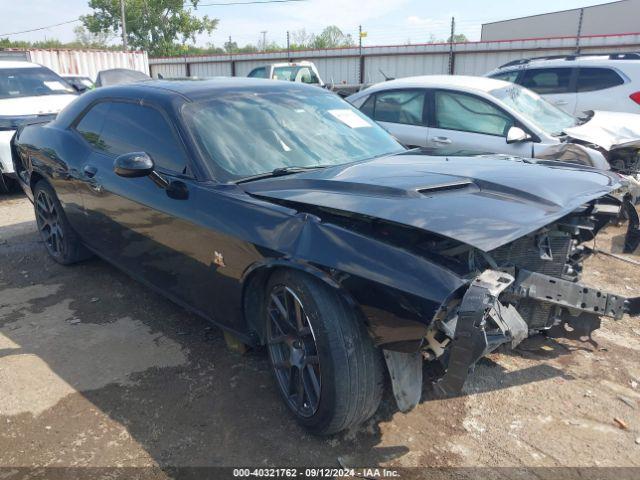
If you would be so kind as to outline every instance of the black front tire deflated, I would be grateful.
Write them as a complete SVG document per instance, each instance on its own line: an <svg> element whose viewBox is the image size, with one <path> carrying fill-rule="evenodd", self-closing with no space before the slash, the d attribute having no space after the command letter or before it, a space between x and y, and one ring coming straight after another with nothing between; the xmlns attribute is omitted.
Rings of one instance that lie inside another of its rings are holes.
<svg viewBox="0 0 640 480"><path fill-rule="evenodd" d="M267 287L267 300L263 319L269 319L268 305L271 292L284 286L292 290L301 302L314 334L320 371L321 387L317 410L310 416L301 416L287 403L287 395L278 383L278 389L290 410L301 425L314 434L329 435L359 425L374 415L379 405L383 391L383 367L381 351L374 346L361 319L333 289L308 274L292 270L279 270L270 277ZM272 355L271 362L275 372Z"/></svg>

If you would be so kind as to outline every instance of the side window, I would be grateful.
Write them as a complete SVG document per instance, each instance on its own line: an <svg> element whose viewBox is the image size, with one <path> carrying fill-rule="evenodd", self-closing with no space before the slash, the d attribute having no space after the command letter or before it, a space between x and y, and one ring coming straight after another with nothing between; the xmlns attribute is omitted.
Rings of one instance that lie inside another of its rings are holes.
<svg viewBox="0 0 640 480"><path fill-rule="evenodd" d="M618 73L611 69L605 68L580 68L578 72L577 87L577 92L585 92L601 90L613 87L624 83L624 81Z"/></svg>
<svg viewBox="0 0 640 480"><path fill-rule="evenodd" d="M520 84L525 87L530 89L540 94L550 94L569 93L571 77L573 68L548 68L546 69L529 69L524 71L522 80Z"/></svg>
<svg viewBox="0 0 640 480"><path fill-rule="evenodd" d="M100 138L104 150L112 154L117 155L130 152L143 151L149 154L159 168L184 173L187 163L185 154L173 130L159 111L153 108L132 103L118 102L112 102L107 117L106 117Z"/></svg>
<svg viewBox="0 0 640 480"><path fill-rule="evenodd" d="M259 78L266 78L266 68L264 67L260 67L262 68L257 68L252 70L249 74L248 77Z"/></svg>
<svg viewBox="0 0 640 480"><path fill-rule="evenodd" d="M375 103L374 107L373 118L378 121L403 124L416 125L424 125L424 116L425 90L406 90L400 91L381 92L375 95Z"/></svg>
<svg viewBox="0 0 640 480"><path fill-rule="evenodd" d="M437 128L500 136L506 136L507 131L515 123L511 117L486 101L482 99L469 95L444 91L435 91L435 119Z"/></svg>
<svg viewBox="0 0 640 480"><path fill-rule="evenodd" d="M75 129L83 136L85 140L95 148L104 150L104 145L101 141L100 135L102 131L103 125L109 109L110 103L103 102L95 105L81 118L80 122L76 125Z"/></svg>
<svg viewBox="0 0 640 480"><path fill-rule="evenodd" d="M509 72L498 73L496 74L491 76L491 78L499 80L507 81L508 82L515 83L516 80L520 71L518 70L507 71Z"/></svg>
<svg viewBox="0 0 640 480"><path fill-rule="evenodd" d="M371 118L373 118L374 114L374 107L375 99L376 95L374 94L368 97L365 102L361 105L360 109L362 113L363 113Z"/></svg>
<svg viewBox="0 0 640 480"><path fill-rule="evenodd" d="M300 69L298 75L300 80L299 81L303 83L311 84L315 84L319 83L318 77L309 67L304 67Z"/></svg>

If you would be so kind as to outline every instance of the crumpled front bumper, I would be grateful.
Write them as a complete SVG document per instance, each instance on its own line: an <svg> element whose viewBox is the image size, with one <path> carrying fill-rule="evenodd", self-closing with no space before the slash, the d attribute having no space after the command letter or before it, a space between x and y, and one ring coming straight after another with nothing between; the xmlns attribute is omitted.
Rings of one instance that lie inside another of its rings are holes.
<svg viewBox="0 0 640 480"><path fill-rule="evenodd" d="M580 284L525 270L519 270L516 277L504 272L487 270L472 281L459 306L454 336L451 344L448 363L445 374L435 384L436 391L443 396L452 396L460 393L467 378L478 360L501 345L507 343L514 347L530 334L529 327L512 303L505 304L498 298L503 294L511 299L529 299L557 306L554 325L558 327L570 326L570 336L589 337L600 325L600 315L620 319L626 313L632 316L640 315L640 297L626 298Z"/></svg>

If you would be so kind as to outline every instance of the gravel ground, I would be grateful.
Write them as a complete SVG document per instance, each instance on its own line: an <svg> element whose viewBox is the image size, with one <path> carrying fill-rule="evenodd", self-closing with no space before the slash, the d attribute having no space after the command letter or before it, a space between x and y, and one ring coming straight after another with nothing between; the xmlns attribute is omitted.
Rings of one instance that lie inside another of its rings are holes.
<svg viewBox="0 0 640 480"><path fill-rule="evenodd" d="M593 335L598 345L539 337L527 340L520 352L493 354L481 362L465 388L464 397L434 401L427 392L423 402L410 414L399 413L388 396L374 419L359 429L330 438L316 438L305 433L290 418L275 389L264 352L250 352L244 356L228 351L220 331L137 283L100 259L65 268L50 260L36 234L31 204L22 196L0 197L0 467L12 467L283 466L287 465L421 467L499 467L640 467L640 323L627 317L618 322L603 320L603 327ZM599 254L587 261L584 282L627 296L640 296L640 268ZM619 253L623 229L611 227L599 239L598 248Z"/></svg>

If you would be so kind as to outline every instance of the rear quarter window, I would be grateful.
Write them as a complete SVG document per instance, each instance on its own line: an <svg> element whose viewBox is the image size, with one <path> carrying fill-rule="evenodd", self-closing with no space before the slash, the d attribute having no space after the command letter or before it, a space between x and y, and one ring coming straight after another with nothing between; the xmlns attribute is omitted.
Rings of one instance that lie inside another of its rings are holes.
<svg viewBox="0 0 640 480"><path fill-rule="evenodd" d="M606 68L593 68L580 68L578 73L577 84L577 92L585 92L601 90L624 84L624 80L617 72L612 69Z"/></svg>

